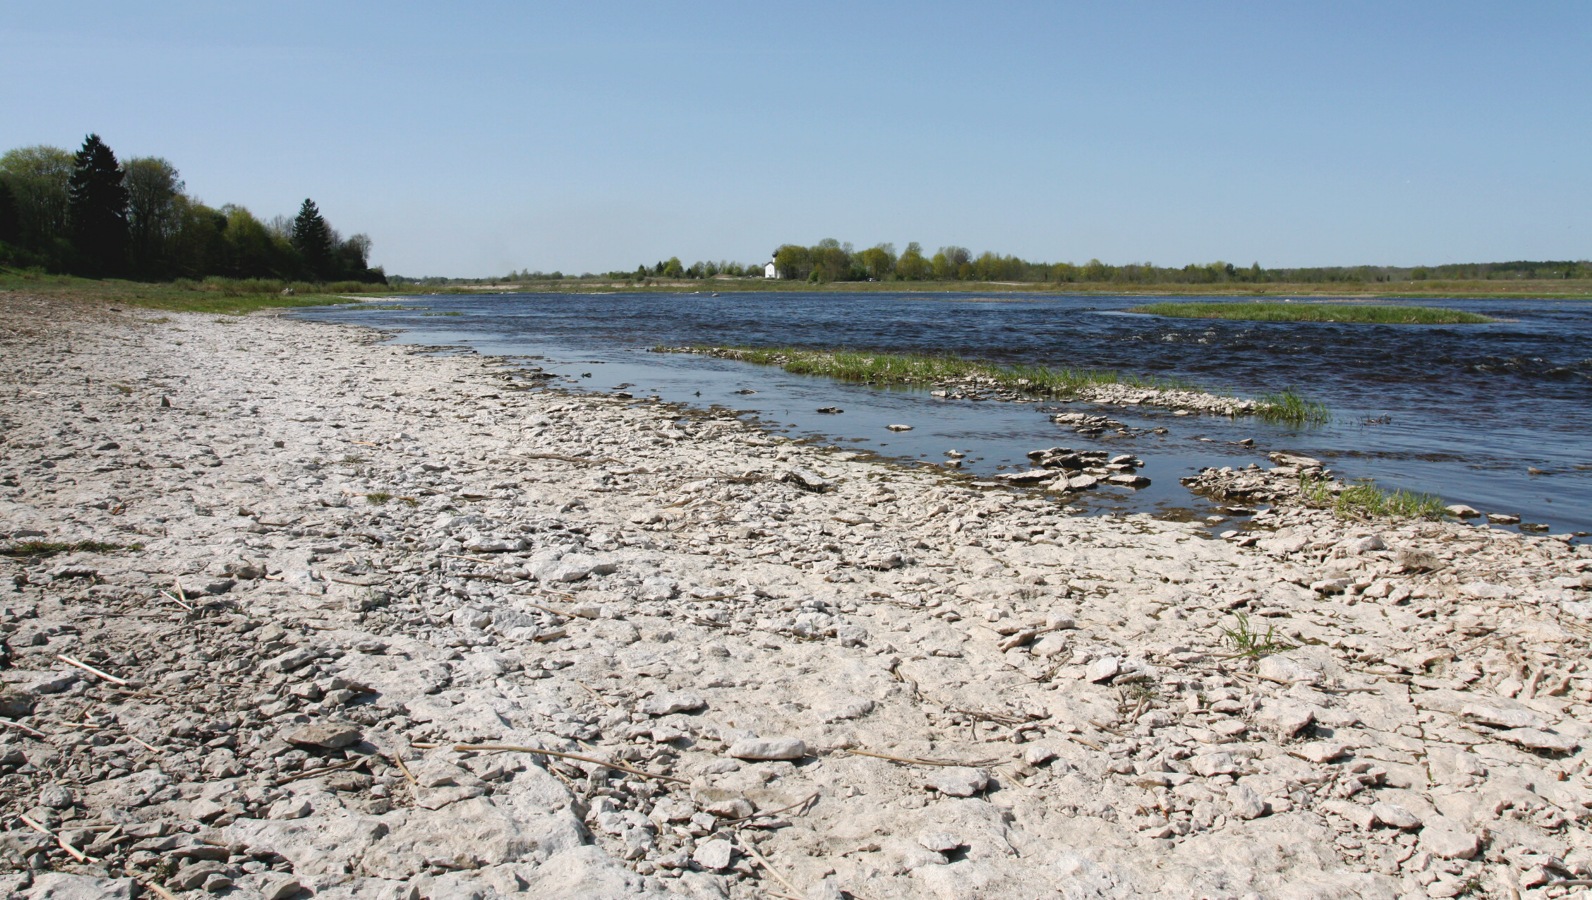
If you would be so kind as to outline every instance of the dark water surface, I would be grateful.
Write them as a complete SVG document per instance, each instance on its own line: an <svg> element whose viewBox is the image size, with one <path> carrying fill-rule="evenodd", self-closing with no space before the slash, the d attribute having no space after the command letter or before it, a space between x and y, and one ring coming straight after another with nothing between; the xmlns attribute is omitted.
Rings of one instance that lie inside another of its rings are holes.
<svg viewBox="0 0 1592 900"><path fill-rule="evenodd" d="M1202 466L1264 463L1264 452L1285 449L1316 456L1345 478L1373 478L1383 487L1428 492L1490 512L1514 513L1559 532L1592 532L1592 302L1536 300L1449 300L1420 302L1482 313L1502 321L1480 326L1409 326L1235 322L1139 316L1121 310L1156 299L1012 294L984 300L962 294L746 294L486 295L404 297L402 310L373 308L389 303L303 310L294 315L398 330L404 343L467 346L483 354L527 359L560 377L562 386L745 411L773 430L896 457L940 464L950 448L969 453L964 470L980 475L1026 467L1026 452L1055 445L1133 453L1143 458L1153 485L1141 492L1103 488L1077 504L1093 510L1211 514L1211 507L1177 482ZM1205 388L1249 397L1290 387L1332 409L1331 424L1303 429L1150 409L940 400L921 390L879 390L722 360L648 352L654 346L691 344L778 345L947 353L1002 362L1088 368L1181 378ZM1168 430L1131 437L1081 437L1051 422L1048 413L1064 409L1102 413L1136 428ZM885 430L894 422L915 426L906 433ZM829 405L845 409L839 416L816 413Z"/></svg>

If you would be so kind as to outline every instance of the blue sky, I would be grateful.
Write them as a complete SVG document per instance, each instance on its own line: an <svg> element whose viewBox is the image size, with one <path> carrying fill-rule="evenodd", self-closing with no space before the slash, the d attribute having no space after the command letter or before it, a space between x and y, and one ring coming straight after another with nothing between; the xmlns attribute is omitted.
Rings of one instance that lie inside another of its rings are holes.
<svg viewBox="0 0 1592 900"><path fill-rule="evenodd" d="M1296 266L1592 258L1592 2L1074 3L682 3L232 3L9 0L0 24L0 150L43 143L75 150L94 131L121 156L164 156L180 169L190 193L209 204L240 203L262 218L292 214L310 196L336 229L371 235L374 263L404 275L492 276L516 269L608 271L669 258L761 262L784 241L959 245L1040 260Z"/></svg>

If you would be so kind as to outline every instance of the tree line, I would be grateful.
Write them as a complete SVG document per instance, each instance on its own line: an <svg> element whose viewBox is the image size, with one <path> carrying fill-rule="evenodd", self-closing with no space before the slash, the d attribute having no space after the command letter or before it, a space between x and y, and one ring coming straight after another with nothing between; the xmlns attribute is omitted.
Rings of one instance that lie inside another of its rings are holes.
<svg viewBox="0 0 1592 900"><path fill-rule="evenodd" d="M176 167L161 157L137 157L121 162L97 134L90 134L76 153L45 145L13 149L0 156L0 265L93 277L126 277L150 281L215 276L288 280L386 282L383 270L367 265L372 241L363 233L344 238L329 225L312 199L305 199L295 217L278 216L265 223L236 203L213 208L189 195Z"/></svg>
<svg viewBox="0 0 1592 900"><path fill-rule="evenodd" d="M1297 283L1367 283L1436 280L1592 279L1592 263L1586 260L1452 264L1432 266L1365 266L1262 268L1257 261L1244 268L1224 261L1175 267L1157 266L1149 262L1112 265L1093 258L1086 263L1036 262L988 251L975 255L967 248L950 244L930 254L916 241L898 253L892 243L882 243L860 250L831 238L810 246L791 243L781 245L771 257L780 279L818 283L860 281L963 281L1068 284L1171 285ZM707 278L716 275L761 276L763 266L699 262L686 267L675 257L652 266L642 265L633 273L609 273L637 280L652 277L675 278Z"/></svg>

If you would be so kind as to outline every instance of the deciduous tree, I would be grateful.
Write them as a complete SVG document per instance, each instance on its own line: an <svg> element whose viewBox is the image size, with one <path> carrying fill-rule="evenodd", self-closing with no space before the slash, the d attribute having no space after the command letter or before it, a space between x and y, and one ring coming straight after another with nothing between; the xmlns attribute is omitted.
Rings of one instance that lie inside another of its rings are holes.
<svg viewBox="0 0 1592 900"><path fill-rule="evenodd" d="M179 222L177 200L184 186L175 167L165 159L150 157L129 159L124 167L128 206L128 225L130 258L133 274L145 277L166 277L172 273L170 244L176 234Z"/></svg>

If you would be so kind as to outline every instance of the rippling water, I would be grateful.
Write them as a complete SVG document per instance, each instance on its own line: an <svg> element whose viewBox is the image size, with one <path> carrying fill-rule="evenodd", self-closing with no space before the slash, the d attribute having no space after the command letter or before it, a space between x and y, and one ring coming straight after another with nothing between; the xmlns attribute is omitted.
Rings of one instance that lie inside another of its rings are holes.
<svg viewBox="0 0 1592 900"><path fill-rule="evenodd" d="M1571 301L1421 301L1496 316L1500 323L1476 326L1404 326L1237 322L1149 317L1122 312L1151 298L894 294L782 293L709 295L501 295L406 297L404 310L340 307L304 311L298 315L397 329L405 342L466 345L487 354L533 358L573 386L610 392L623 384L636 395L754 412L768 427L900 457L939 463L949 448L970 452L969 469L981 473L1022 466L1026 451L1052 445L1103 446L1142 456L1155 483L1149 491L1102 493L1086 502L1095 509L1210 511L1176 482L1202 465L1241 465L1262 460L1265 450L1290 449L1322 458L1341 475L1434 494L1490 512L1509 512L1559 531L1592 531L1592 303ZM1158 410L1099 410L1137 427L1165 427L1167 435L1086 440L1053 425L1044 413L1061 407L934 400L922 391L882 391L795 376L746 364L645 352L653 346L690 343L811 346L954 354L1003 362L1093 368L1182 378L1204 387L1250 396L1290 387L1331 407L1332 424L1303 430L1209 417L1177 418ZM915 427L902 435L882 429L897 420ZM843 406L844 415L819 416L818 406ZM1253 451L1235 442L1253 436Z"/></svg>

